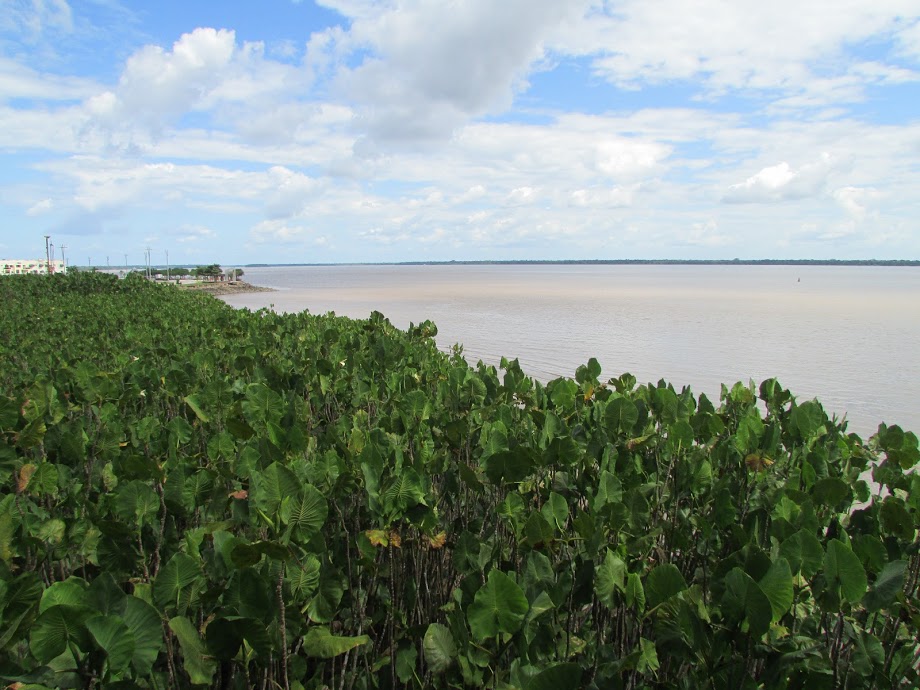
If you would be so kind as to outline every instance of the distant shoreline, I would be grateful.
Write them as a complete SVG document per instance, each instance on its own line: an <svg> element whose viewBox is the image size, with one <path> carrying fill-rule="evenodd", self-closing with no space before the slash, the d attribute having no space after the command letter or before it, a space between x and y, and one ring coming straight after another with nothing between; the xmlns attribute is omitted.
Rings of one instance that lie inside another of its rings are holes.
<svg viewBox="0 0 920 690"><path fill-rule="evenodd" d="M181 290L218 296L248 293L267 292L272 292L277 291L273 288L262 286L257 286L247 282L241 281L234 282L199 282L195 284L182 284L178 286Z"/></svg>
<svg viewBox="0 0 920 690"><path fill-rule="evenodd" d="M709 259L691 260L679 259L586 259L584 260L463 260L439 261L370 262L314 263L259 263L243 264L245 268L294 267L305 266L440 266L463 265L698 265L756 266L848 266L885 267L920 267L920 260L847 260L827 259L821 260L799 259L733 259L729 260Z"/></svg>

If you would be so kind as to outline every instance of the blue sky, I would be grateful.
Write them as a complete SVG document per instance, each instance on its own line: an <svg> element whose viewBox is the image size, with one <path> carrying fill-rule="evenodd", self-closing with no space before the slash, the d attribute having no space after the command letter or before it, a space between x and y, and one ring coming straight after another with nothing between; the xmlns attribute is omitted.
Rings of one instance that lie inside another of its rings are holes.
<svg viewBox="0 0 920 690"><path fill-rule="evenodd" d="M496 259L665 258L920 258L920 5L914 0L757 0L502 0L390 0L123 2L116 0L0 0L0 257L27 258L44 254L44 234L76 264L141 264L149 246L155 263L221 264Z"/></svg>

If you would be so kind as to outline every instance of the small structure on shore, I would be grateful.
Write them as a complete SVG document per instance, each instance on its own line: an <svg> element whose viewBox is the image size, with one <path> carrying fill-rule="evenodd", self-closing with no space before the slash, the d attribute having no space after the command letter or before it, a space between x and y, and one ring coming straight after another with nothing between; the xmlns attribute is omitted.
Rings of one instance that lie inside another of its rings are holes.
<svg viewBox="0 0 920 690"><path fill-rule="evenodd" d="M63 273L65 269L64 260L32 259L6 259L0 261L0 275L38 274Z"/></svg>

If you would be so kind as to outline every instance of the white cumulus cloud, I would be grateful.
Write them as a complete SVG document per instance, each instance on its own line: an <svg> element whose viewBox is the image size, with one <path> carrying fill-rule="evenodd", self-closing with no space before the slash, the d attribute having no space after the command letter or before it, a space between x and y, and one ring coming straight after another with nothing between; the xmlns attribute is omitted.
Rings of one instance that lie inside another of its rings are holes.
<svg viewBox="0 0 920 690"><path fill-rule="evenodd" d="M804 165L795 170L785 161L764 168L741 183L731 185L723 197L723 203L750 203L795 200L815 195L822 191L833 160L825 153L818 162Z"/></svg>
<svg viewBox="0 0 920 690"><path fill-rule="evenodd" d="M870 187L862 187L846 186L834 190L832 196L851 217L858 220L866 216L869 204L882 196L878 189Z"/></svg>
<svg viewBox="0 0 920 690"><path fill-rule="evenodd" d="M250 238L258 244L271 243L291 244L301 242L307 236L307 230L302 226L291 224L284 220L266 220L260 222L251 228L249 234Z"/></svg>
<svg viewBox="0 0 920 690"><path fill-rule="evenodd" d="M53 201L49 198L45 198L30 206L26 212L27 216L37 216L42 215L50 211L53 207Z"/></svg>
<svg viewBox="0 0 920 690"><path fill-rule="evenodd" d="M372 13L364 3L335 3L340 11L356 13L349 34L341 39L367 49L370 53L357 67L342 71L341 84L348 96L361 106L363 118L371 138L381 143L444 138L472 117L508 109L517 90L523 89L532 66L544 56L547 39L555 33L559 24L577 17L588 4L583 0L508 0L498 3L487 0L474 0L446 5L418 0L401 0Z"/></svg>

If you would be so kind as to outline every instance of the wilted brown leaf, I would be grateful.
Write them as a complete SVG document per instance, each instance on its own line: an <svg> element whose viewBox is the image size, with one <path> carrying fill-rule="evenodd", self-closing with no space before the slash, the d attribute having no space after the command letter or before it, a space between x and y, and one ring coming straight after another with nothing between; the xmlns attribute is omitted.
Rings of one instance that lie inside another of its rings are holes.
<svg viewBox="0 0 920 690"><path fill-rule="evenodd" d="M745 462L748 468L752 471L760 471L774 464L774 461L764 456L752 453L745 456Z"/></svg>
<svg viewBox="0 0 920 690"><path fill-rule="evenodd" d="M20 470L18 478L17 491L18 493L22 493L28 486L32 477L37 469L36 465L30 463L22 466Z"/></svg>

